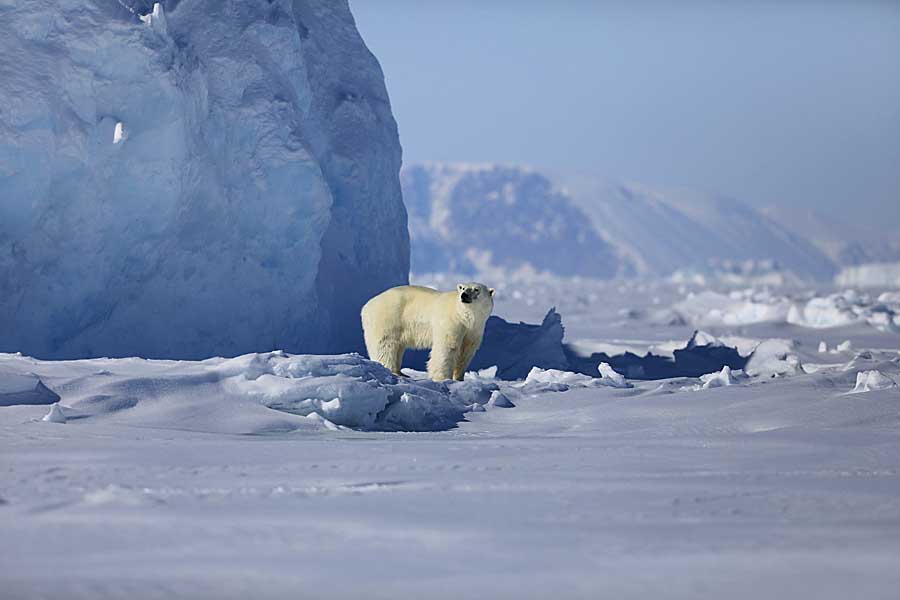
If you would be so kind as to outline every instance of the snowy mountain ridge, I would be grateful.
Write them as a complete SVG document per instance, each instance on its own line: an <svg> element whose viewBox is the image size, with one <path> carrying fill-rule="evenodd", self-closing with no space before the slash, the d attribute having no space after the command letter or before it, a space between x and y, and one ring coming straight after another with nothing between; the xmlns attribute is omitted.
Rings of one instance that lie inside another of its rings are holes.
<svg viewBox="0 0 900 600"><path fill-rule="evenodd" d="M414 252L411 265L414 272L433 271L482 272L491 269L548 271L563 275L575 275L605 278L630 273L630 266L589 223L587 216L573 202L538 171L519 167L472 163L454 164L425 163L407 166L400 173L409 218L411 241ZM577 256L592 256L590 261L572 260Z"/></svg>
<svg viewBox="0 0 900 600"><path fill-rule="evenodd" d="M413 272L513 270L525 267L558 275L582 275L603 278L632 275L667 276L679 270L715 271L735 262L751 263L789 272L806 279L829 280L837 270L833 261L805 238L735 199L690 190L662 189L636 184L613 183L591 177L563 176L528 167L487 163L482 164L430 162L403 166L401 181L409 214ZM545 225L563 218L567 227ZM511 223L509 230L496 224Z"/></svg>

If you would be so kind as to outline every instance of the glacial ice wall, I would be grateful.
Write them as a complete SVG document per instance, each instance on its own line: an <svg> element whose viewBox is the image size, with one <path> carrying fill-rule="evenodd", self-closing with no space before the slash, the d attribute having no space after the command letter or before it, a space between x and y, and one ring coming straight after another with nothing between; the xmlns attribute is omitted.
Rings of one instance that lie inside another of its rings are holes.
<svg viewBox="0 0 900 600"><path fill-rule="evenodd" d="M154 8L139 0L0 0L0 349L42 357L129 356L192 358L279 349L297 352L340 352L362 347L358 310L373 293L408 281L409 242L398 176L401 150L380 67L358 34L346 0L170 0Z"/></svg>

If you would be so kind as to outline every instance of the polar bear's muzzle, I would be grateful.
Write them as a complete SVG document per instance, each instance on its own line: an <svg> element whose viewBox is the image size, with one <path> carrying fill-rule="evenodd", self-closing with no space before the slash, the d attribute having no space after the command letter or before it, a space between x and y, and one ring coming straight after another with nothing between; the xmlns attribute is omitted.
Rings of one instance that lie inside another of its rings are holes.
<svg viewBox="0 0 900 600"><path fill-rule="evenodd" d="M471 303L477 300L479 295L479 289L475 288L462 288L460 295L460 301L463 303Z"/></svg>

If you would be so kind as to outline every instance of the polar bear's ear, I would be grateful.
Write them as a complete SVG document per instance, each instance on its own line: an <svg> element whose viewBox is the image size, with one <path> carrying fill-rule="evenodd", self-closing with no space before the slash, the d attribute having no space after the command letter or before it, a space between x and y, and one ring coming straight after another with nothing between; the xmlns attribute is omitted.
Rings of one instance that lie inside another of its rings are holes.
<svg viewBox="0 0 900 600"><path fill-rule="evenodd" d="M493 297L495 290L494 288L488 288L489 293L491 297Z"/></svg>

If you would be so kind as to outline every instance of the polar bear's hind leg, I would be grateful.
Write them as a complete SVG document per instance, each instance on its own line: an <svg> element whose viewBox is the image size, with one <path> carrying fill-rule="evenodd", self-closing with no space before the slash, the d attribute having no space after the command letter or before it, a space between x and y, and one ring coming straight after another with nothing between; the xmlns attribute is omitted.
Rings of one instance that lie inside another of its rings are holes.
<svg viewBox="0 0 900 600"><path fill-rule="evenodd" d="M401 375L402 357L405 350L399 343L386 339L382 339L370 345L367 339L367 349L370 359L379 362L395 374Z"/></svg>

